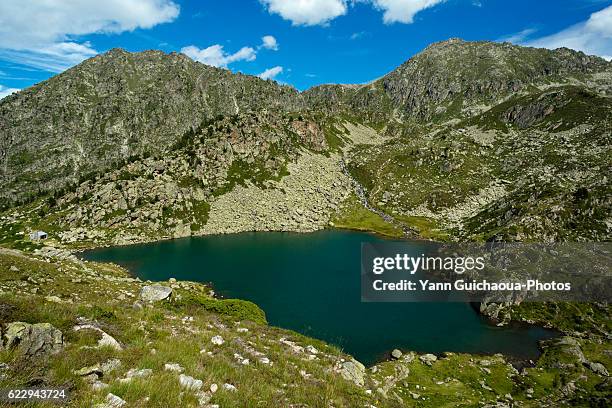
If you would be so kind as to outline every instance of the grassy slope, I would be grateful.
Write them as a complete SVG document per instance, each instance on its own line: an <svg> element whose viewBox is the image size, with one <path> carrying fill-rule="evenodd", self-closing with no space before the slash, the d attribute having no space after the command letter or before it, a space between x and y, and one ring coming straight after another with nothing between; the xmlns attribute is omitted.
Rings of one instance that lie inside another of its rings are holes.
<svg viewBox="0 0 612 408"><path fill-rule="evenodd" d="M126 271L114 265L43 258L0 249L0 324L15 321L51 323L63 332L67 345L64 351L47 359L26 361L15 351L0 351L0 360L10 366L0 381L0 387L26 386L35 377L47 386L60 385L70 388L72 395L70 406L78 407L104 399L108 391L118 395L136 407L197 406L194 394L180 390L176 373L164 371L164 363L175 362L185 368L185 373L203 380L206 388L213 384L231 383L238 388L237 392L219 390L211 401L226 406L293 406L301 404L316 407L352 407L370 404L380 407L413 406L425 407L480 406L484 403L507 399L506 393L528 406L539 406L543 401L559 399L561 388L570 381L577 381L579 388L590 390L589 399L598 393L594 389L602 380L579 364L569 372L554 366L559 356L553 348L538 365L520 376L502 356L478 356L449 353L431 366L422 364L416 355L409 353L399 361L384 362L366 371L365 386L361 388L345 380L333 370L336 363L351 358L334 347L290 331L267 326L260 311L250 303L227 307L224 302L208 297L209 289L200 283L174 282L174 301L158 303L141 309L132 306L143 283L129 277ZM72 371L105 361L111 358L119 358L121 367L101 378L109 387L102 391L93 391L84 379ZM86 331L72 331L78 317L93 321L122 344L125 349L95 348L98 336ZM584 352L592 360L610 364L607 345L584 340ZM129 368L149 368L153 370L151 377L126 384L119 383ZM307 352L295 351L279 340L284 337L303 347L312 344L319 352L314 359ZM272 361L272 366L259 362L253 350L260 352ZM209 340L215 335L221 335L226 343L215 347ZM234 353L250 359L250 365L240 365ZM62 302L46 300L46 296L58 296ZM527 388L534 388L534 397L527 396Z"/></svg>

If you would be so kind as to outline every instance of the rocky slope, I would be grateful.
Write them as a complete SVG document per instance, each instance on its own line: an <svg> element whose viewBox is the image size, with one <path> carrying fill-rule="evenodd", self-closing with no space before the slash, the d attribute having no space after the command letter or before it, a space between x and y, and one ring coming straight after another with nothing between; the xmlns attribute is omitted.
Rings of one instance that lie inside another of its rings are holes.
<svg viewBox="0 0 612 408"><path fill-rule="evenodd" d="M481 111L507 97L518 93L531 91L535 85L596 81L599 73L611 71L611 64L602 59L567 49L550 50L520 47L508 43L466 42L459 39L453 39L431 45L390 73L370 84L361 86L327 85L312 88L304 93L310 105L336 113L340 112L347 113L376 122L403 121L438 121L468 116Z"/></svg>
<svg viewBox="0 0 612 408"><path fill-rule="evenodd" d="M82 175L102 171L131 157L164 153L187 131L198 126L202 121L222 115L230 115L253 110L297 110L301 105L298 93L292 88L256 78L200 64L181 54L152 51L129 53L120 49L113 49L107 53L94 57L59 75L0 101L0 197L7 201L23 200L40 191L54 190L78 181Z"/></svg>
<svg viewBox="0 0 612 408"><path fill-rule="evenodd" d="M582 87L564 86L535 91L527 96L514 97L478 116L405 139L394 139L375 149L361 149L353 153L348 166L366 188L369 201L382 210L417 227L425 234L445 234L454 239L544 241L609 240L612 235L612 192L610 183L612 148L612 98Z"/></svg>
<svg viewBox="0 0 612 408"><path fill-rule="evenodd" d="M325 227L330 221L358 229L365 216L374 229L402 235L401 231L415 231L423 236L458 239L607 239L610 235L609 152L612 71L606 61L569 50L548 51L493 43L473 43L451 40L432 45L385 77L367 86L323 86L299 94L290 88L194 63L185 56L155 52L131 54L118 50L99 56L1 103L4 164L2 192L5 198L23 197L37 190L44 199L36 199L21 212L8 211L3 228L18 221L50 232L63 243L124 243L208 233L259 230L308 231ZM360 197L367 212L354 207L353 191ZM371 134L368 141L358 140L359 126ZM392 228L380 226L389 219L397 221Z"/></svg>

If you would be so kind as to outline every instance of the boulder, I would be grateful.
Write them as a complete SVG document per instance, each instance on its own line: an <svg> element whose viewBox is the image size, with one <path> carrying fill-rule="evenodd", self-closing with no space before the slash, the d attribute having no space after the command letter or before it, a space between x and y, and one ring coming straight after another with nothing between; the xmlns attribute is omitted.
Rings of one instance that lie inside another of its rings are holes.
<svg viewBox="0 0 612 408"><path fill-rule="evenodd" d="M400 359L402 355L402 353L399 349L395 349L391 352L391 356L395 359Z"/></svg>
<svg viewBox="0 0 612 408"><path fill-rule="evenodd" d="M100 334L100 338L98 341L98 347L109 347L118 351L120 351L123 349L120 343L116 339L105 332L94 324L84 323L86 324L80 324L72 328L76 331L83 330L92 330L97 332Z"/></svg>
<svg viewBox="0 0 612 408"><path fill-rule="evenodd" d="M169 371L171 371L181 373L184 371L183 367L176 363L166 363L164 366L164 370Z"/></svg>
<svg viewBox="0 0 612 408"><path fill-rule="evenodd" d="M214 335L211 339L212 344L217 345L222 345L224 342L223 338L221 336L217 335L215 337Z"/></svg>
<svg viewBox="0 0 612 408"><path fill-rule="evenodd" d="M106 398L106 399L105 403L95 405L95 408L120 408L126 405L127 402L121 398L116 395L109 393Z"/></svg>
<svg viewBox="0 0 612 408"><path fill-rule="evenodd" d="M31 324L23 322L14 322L6 325L4 332L3 340L0 345L6 349L17 348L20 353L27 357L38 357L59 352L63 349L64 345L62 332L49 323L41 323Z"/></svg>
<svg viewBox="0 0 612 408"><path fill-rule="evenodd" d="M354 383L359 386L363 386L365 382L365 366L356 360L352 359L351 360L342 362L340 365L339 370L340 375L345 379Z"/></svg>
<svg viewBox="0 0 612 408"><path fill-rule="evenodd" d="M223 385L223 389L227 391L233 392L237 391L237 388L232 384L228 383L224 383Z"/></svg>
<svg viewBox="0 0 612 408"><path fill-rule="evenodd" d="M172 293L172 288L160 285L149 285L147 286L143 286L140 292L140 297L143 301L148 302L152 302L161 301L169 298Z"/></svg>
<svg viewBox="0 0 612 408"><path fill-rule="evenodd" d="M144 378L149 377L152 373L152 369L130 369L126 374L126 378Z"/></svg>
<svg viewBox="0 0 612 408"><path fill-rule="evenodd" d="M587 362L586 365L589 369L595 373L605 377L609 377L609 373L605 366L601 363L595 362Z"/></svg>
<svg viewBox="0 0 612 408"><path fill-rule="evenodd" d="M429 354L420 355L419 359L422 363L427 365L429 366L433 365L434 362L437 361L437 357L435 355L427 353Z"/></svg>

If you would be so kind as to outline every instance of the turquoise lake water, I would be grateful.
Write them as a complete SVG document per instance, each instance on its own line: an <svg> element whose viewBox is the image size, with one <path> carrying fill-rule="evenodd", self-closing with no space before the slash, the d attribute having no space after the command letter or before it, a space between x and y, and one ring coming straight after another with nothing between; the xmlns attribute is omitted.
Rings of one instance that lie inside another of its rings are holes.
<svg viewBox="0 0 612 408"><path fill-rule="evenodd" d="M351 231L328 230L307 234L271 232L247 233L189 238L138 245L97 249L83 253L84 259L121 264L143 280L164 281L171 278L212 283L217 294L227 298L238 298L253 301L265 311L268 322L272 325L289 329L333 343L366 364L370 364L387 357L390 350L396 348L421 352L440 353L446 351L476 353L503 353L519 359L535 359L538 355L538 340L553 337L555 332L541 328L521 325L500 328L491 325L467 303L361 303L360 298L360 258L361 242L384 241L375 235ZM418 252L425 243L416 241L408 243Z"/></svg>

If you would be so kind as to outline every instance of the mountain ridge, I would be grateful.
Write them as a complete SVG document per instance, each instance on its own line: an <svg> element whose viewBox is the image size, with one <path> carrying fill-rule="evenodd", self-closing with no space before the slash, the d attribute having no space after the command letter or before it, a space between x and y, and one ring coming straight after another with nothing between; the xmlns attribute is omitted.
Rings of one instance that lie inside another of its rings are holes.
<svg viewBox="0 0 612 408"><path fill-rule="evenodd" d="M92 58L50 79L0 101L0 200L6 206L28 201L40 195L60 191L93 174L101 174L130 160L166 154L188 133L214 118L249 112L277 111L287 113L310 113L319 118L313 121L322 123L334 117L349 119L373 127L386 136L405 136L417 129L427 129L450 120L463 120L487 110L513 95L534 92L538 89L572 83L591 89L599 86L605 94L611 94L612 65L603 59L564 49L554 51L516 46L507 43L475 42L452 39L432 44L388 74L369 84L359 85L322 85L300 92L292 87L196 62L183 54L149 50L134 54L118 48Z"/></svg>

